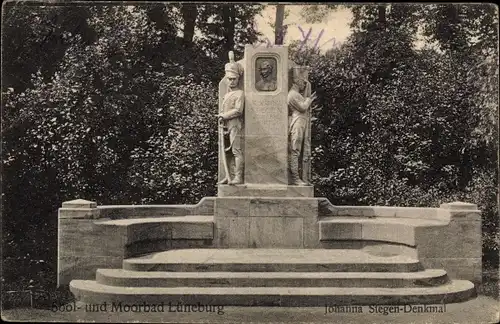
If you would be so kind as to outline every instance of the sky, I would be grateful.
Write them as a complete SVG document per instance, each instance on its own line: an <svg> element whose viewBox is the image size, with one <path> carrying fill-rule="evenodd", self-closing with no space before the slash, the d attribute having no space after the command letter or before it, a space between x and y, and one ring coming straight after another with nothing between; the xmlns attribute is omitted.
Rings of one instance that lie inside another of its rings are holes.
<svg viewBox="0 0 500 324"><path fill-rule="evenodd" d="M289 13L287 18L285 18L284 24L289 25L287 33L284 41L284 45L289 45L291 41L302 41L305 37L302 35L301 28L305 36L311 28L309 39L314 42L320 37L318 44L321 51L325 52L329 49L345 41L351 32L349 25L352 19L352 13L347 9L340 9L333 11L325 18L324 22L311 24L308 24L300 17L301 5L286 5L285 8ZM274 23L275 19L276 5L268 5L261 14L256 16L256 28L265 35L261 38L267 37L274 44L274 29L268 24Z"/></svg>

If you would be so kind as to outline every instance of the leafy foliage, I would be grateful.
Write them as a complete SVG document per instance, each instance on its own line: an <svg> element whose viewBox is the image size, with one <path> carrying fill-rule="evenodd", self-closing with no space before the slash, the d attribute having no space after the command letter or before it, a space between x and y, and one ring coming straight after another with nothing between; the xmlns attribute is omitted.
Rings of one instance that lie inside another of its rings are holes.
<svg viewBox="0 0 500 324"><path fill-rule="evenodd" d="M197 25L203 35L200 39L203 49L211 53L212 57L222 56L225 60L229 51L233 50L238 57L243 55L244 47L245 44L253 44L257 39L260 34L254 27L254 17L263 9L263 5L231 4L213 4L200 6L198 12Z"/></svg>
<svg viewBox="0 0 500 324"><path fill-rule="evenodd" d="M90 16L89 8L82 6L28 6L11 3L3 6L2 37L2 42L5 46L2 52L3 57L2 88L12 87L19 91L32 87L30 80L32 74L40 70L46 81L55 71L56 67L54 63L60 60L74 39L72 35L79 35L84 43L89 44L95 40L95 33L88 25L87 20Z"/></svg>
<svg viewBox="0 0 500 324"><path fill-rule="evenodd" d="M492 61L489 48L477 48L476 43L468 42L458 52L452 53L427 46L417 49L414 45L421 7L407 7L371 5L354 7L353 33L347 42L323 55L311 48L299 48L291 46L291 56L297 63L310 65L313 87L318 93L318 109L314 112L313 129L313 169L317 196L327 196L334 204L363 205L436 206L444 202L458 200L475 202L483 212L486 252L498 250L498 210L496 198L498 182L496 149L498 144L497 124L498 114L498 64Z"/></svg>
<svg viewBox="0 0 500 324"><path fill-rule="evenodd" d="M5 64L31 77L25 89L10 82L3 90L3 113L2 117L4 188L3 197L5 257L10 260L3 277L15 290L54 286L57 242L57 209L62 201L83 197L104 204L126 204L155 202L170 203L193 202L204 196L214 194L216 162L216 87L213 82L220 80L222 60L214 60L196 43L189 48L180 42L170 21L179 21L178 13L163 6L146 5L142 6L85 6L85 23L95 37L90 41L63 24L57 25L66 42L57 51L62 56L29 61L31 67L21 70L11 59ZM15 19L10 26L10 38L17 53L26 53L44 42L40 35L49 24L43 21L16 37L15 31L27 29L24 25L15 24ZM20 6L13 19L44 16L58 17L69 13L61 7ZM16 279L16 271L35 256L43 262L44 277L29 273ZM236 41L247 33L246 15L234 27ZM51 73L44 70L45 64L51 67Z"/></svg>
<svg viewBox="0 0 500 324"><path fill-rule="evenodd" d="M417 16L422 24L424 35L438 42L442 50L447 51L458 52L470 49L481 49L484 54L498 54L498 8L493 4L481 4L437 4L421 6L418 11Z"/></svg>
<svg viewBox="0 0 500 324"><path fill-rule="evenodd" d="M324 21L330 14L331 12L346 6L347 5L333 4L329 4L327 5L304 5L301 9L300 14L304 19L306 23L315 23Z"/></svg>
<svg viewBox="0 0 500 324"><path fill-rule="evenodd" d="M138 147L131 152L132 165L129 171L132 189L141 194L141 203L192 203L205 196L213 196L216 178L217 152L217 142L216 129L212 126L216 123L217 99L214 89L204 84L196 84L188 79L183 81L179 77L180 85L171 85L172 99L167 109L172 117L173 123L167 128L159 128L148 138L146 147Z"/></svg>

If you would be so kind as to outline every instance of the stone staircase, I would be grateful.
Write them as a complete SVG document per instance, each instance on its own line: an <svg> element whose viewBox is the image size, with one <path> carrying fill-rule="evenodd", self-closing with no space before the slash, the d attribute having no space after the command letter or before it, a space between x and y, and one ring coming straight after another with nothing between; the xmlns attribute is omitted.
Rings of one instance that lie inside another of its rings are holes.
<svg viewBox="0 0 500 324"><path fill-rule="evenodd" d="M78 300L89 303L166 303L172 303L235 306L287 306L362 305L389 304L393 305L412 304L436 304L460 302L475 297L476 293L473 283L466 280L450 280L443 269L424 269L417 259L404 255L382 255L359 249L181 249L148 254L123 260L123 269L97 269L96 280L72 280L69 287Z"/></svg>

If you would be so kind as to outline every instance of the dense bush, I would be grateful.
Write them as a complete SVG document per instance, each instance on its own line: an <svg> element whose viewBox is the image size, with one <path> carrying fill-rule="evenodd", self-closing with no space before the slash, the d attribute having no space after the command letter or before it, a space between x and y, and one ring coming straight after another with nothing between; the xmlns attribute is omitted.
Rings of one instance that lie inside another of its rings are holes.
<svg viewBox="0 0 500 324"><path fill-rule="evenodd" d="M313 84L319 89L321 109L317 111L313 134L314 160L317 180L321 193L342 204L415 205L429 206L448 199L455 192L462 192L472 180L472 172L477 169L494 169L494 156L488 150L494 149L473 141L474 133L479 126L479 120L473 112L481 109L470 100L475 90L471 85L461 83L455 78L457 67L466 71L469 67L450 66L450 59L431 50L424 50L414 55L408 64L392 69L391 76L397 76L382 83L372 83L366 80L367 74L357 70L358 62L351 60L340 50L335 59L318 56L313 66ZM490 185L494 186L496 178L492 177Z"/></svg>
<svg viewBox="0 0 500 324"><path fill-rule="evenodd" d="M411 21L412 17L401 20L400 12L392 11L382 28L379 20L368 18L378 12L369 8L365 17L357 13L355 23L359 23L349 41L323 55L314 49L293 47L290 57L299 63L312 66L311 81L319 97L318 106L313 115L313 174L317 195L328 197L334 204L404 206L438 206L442 203L459 200L476 203L482 211L485 261L496 263L499 245L497 196L498 190L497 153L498 137L497 127L498 111L498 64L492 62L492 56L484 55L490 47L459 47L452 38L445 38L453 44L444 47L461 51L444 51L428 46L416 49L409 45L414 41L411 28L400 21Z"/></svg>
<svg viewBox="0 0 500 324"><path fill-rule="evenodd" d="M170 86L172 100L165 109L172 118L172 122L169 128L157 128L152 136L146 140L146 147L138 147L131 152L132 165L128 172L131 180L131 189L139 193L141 198L140 203L195 203L203 197L215 195L215 183L217 175L217 129L213 127L217 122L216 118L218 101L214 88L204 84L196 84L188 79L182 80L180 84ZM163 115L163 108L160 108L158 114Z"/></svg>
<svg viewBox="0 0 500 324"><path fill-rule="evenodd" d="M5 183L2 194L4 219L3 229L7 235L3 235L5 266L2 278L10 289L21 290L28 288L55 287L57 239L57 209L63 201L79 198L84 198L103 204L177 203L198 201L200 197L214 194L217 146L215 142L217 102L215 88L210 82L214 75L196 76L199 66L189 68L192 63L204 58L198 53L189 57L189 63L185 63L186 58L174 53L181 52L170 30L158 29L142 7L89 7L92 14L87 23L95 31L96 41L90 45L84 42L79 34L65 33L65 37L71 45L66 50L50 79L40 71L32 75L30 82L33 86L21 92L6 87L3 92L3 166ZM221 69L220 62L206 59L208 72ZM28 272L20 276L17 269L32 269L35 261L41 268L40 272ZM170 49L164 56L158 56L164 48ZM187 55L196 47L182 51Z"/></svg>

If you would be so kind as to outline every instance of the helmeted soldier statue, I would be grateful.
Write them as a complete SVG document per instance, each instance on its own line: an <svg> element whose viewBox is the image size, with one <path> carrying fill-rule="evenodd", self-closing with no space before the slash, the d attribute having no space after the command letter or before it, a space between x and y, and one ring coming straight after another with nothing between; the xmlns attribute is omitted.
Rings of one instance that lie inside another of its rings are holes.
<svg viewBox="0 0 500 324"><path fill-rule="evenodd" d="M314 93L310 97L306 98L300 93L306 89L309 68L304 66L297 66L292 68L292 86L287 97L290 118L289 127L289 144L288 151L289 167L291 179L291 184L298 185L307 185L299 175L299 162L301 165L303 161L299 161L303 148L306 127L309 122L308 112L314 99L317 97Z"/></svg>
<svg viewBox="0 0 500 324"><path fill-rule="evenodd" d="M244 98L244 92L238 88L240 73L239 65L234 61L234 57L231 51L230 56L230 62L225 65L225 79L228 85L228 91L223 97L221 110L218 116L219 123L223 122L229 136L229 147L226 147L224 153L228 158L232 155L231 164L233 167L234 178L230 179L230 175L226 174L224 179L219 182L221 184L239 184L243 183L244 160L241 145L242 128L243 122ZM228 154L230 151L232 154Z"/></svg>

